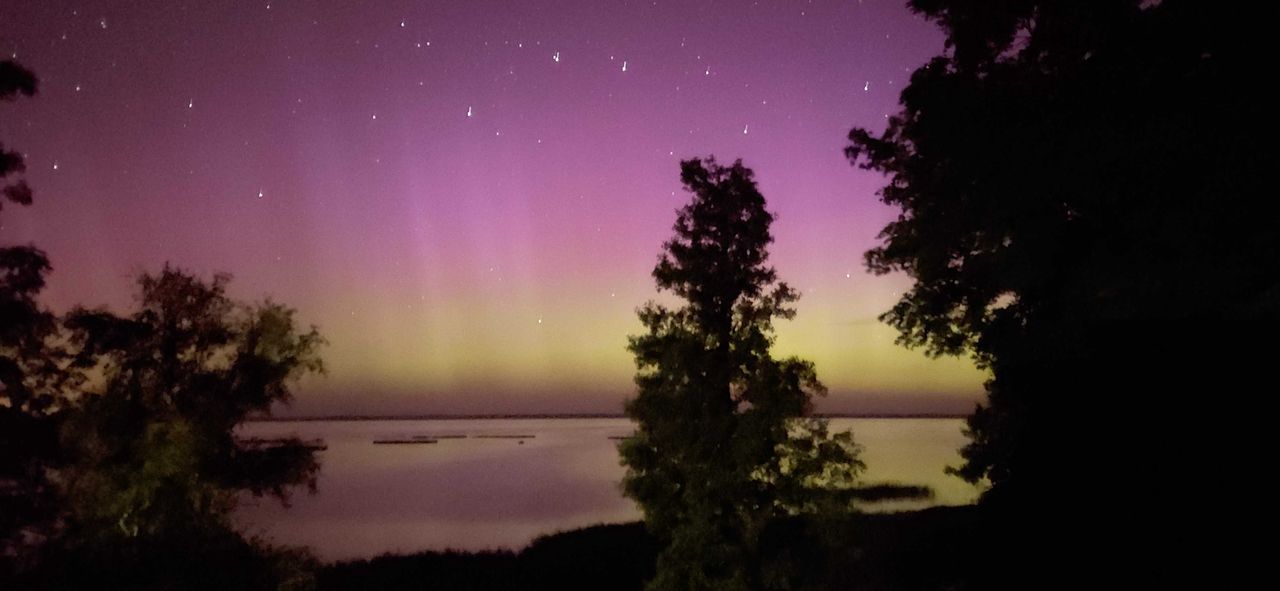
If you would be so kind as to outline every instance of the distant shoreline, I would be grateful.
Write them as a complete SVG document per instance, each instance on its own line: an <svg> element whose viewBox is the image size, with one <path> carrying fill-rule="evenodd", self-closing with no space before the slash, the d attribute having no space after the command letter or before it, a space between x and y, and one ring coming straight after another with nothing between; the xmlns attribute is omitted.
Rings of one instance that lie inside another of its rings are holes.
<svg viewBox="0 0 1280 591"><path fill-rule="evenodd" d="M250 418L245 422L322 422L327 421L344 422L367 421L410 421L433 420L517 420L540 419L627 419L627 415L603 413L594 414L571 413L563 414L550 413L546 414L437 414L415 415L338 415L283 417L260 417ZM813 418L834 419L964 419L967 415L962 414L934 413L864 413L854 414L832 413L813 414Z"/></svg>

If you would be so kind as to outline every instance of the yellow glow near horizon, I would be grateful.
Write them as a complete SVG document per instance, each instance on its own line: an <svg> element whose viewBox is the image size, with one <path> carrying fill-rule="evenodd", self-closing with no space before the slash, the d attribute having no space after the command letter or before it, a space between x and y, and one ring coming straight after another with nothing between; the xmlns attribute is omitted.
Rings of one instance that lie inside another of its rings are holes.
<svg viewBox="0 0 1280 591"><path fill-rule="evenodd" d="M547 405L546 412L582 411L619 412L621 400L633 392L634 363L626 350L627 336L642 330L633 310L656 295L639 281L611 290L593 290L591 297L557 298L555 291L528 283L499 290L471 289L440 300L384 293L364 307L353 307L344 314L333 308L318 311L319 315L340 320L322 328L332 344L325 356L331 373L325 381L309 381L305 391L335 392L372 385L379 392L395 392L399 396L391 407L399 412L438 412L441 407L455 407L464 396L468 412L507 412L536 400ZM818 402L819 411L866 411L957 412L978 399L985 376L966 358L932 358L894 344L895 330L875 320L873 311L887 308L902 280L863 278L879 296L850 300L837 289L813 290L800 301L797 319L777 322L776 356L795 356L812 361L832 395ZM299 411L308 411L310 392L304 392L298 403ZM360 396L351 396L352 408L363 408Z"/></svg>

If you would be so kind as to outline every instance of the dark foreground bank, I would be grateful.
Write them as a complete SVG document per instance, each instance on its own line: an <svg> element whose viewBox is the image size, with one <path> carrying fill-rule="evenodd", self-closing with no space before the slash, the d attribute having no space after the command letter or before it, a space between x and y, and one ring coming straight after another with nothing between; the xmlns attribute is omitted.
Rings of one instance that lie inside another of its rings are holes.
<svg viewBox="0 0 1280 591"><path fill-rule="evenodd" d="M794 589L971 589L971 572L981 545L974 542L983 536L976 507L936 507L920 511L889 514L865 514L838 521L796 520L782 523L764 534L761 563L799 575L791 580ZM588 588L638 591L652 574L658 546L639 523L596 526L539 538L524 550L471 553L432 552L403 556L392 555L325 566L317 575L320 591L369 589L394 590L525 590Z"/></svg>

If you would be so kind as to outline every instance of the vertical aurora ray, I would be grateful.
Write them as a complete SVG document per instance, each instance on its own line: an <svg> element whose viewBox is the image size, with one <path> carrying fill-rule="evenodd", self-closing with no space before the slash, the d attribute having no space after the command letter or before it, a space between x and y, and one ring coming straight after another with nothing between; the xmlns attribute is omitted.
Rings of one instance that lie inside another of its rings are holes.
<svg viewBox="0 0 1280 591"><path fill-rule="evenodd" d="M709 154L753 166L777 219L773 254L780 275L804 293L797 320L780 326L779 351L813 359L833 392L819 410L963 412L979 396L982 377L966 360L931 360L893 346L893 330L873 322L907 283L900 277L871 277L862 270L861 255L894 212L875 201L879 178L849 166L840 152L850 126L882 126L911 70L941 49L941 36L895 1L762 6L705 2L633 5L613 2L442 3L392 2L359 11L335 1L210 5L93 7L57 0L0 7L0 53L13 54L42 78L38 98L0 106L0 140L26 152L36 205L4 211L0 241L38 243L56 265L47 294L52 306L128 304L132 275L170 260L195 271L229 270L236 297L270 296L295 306L328 337L329 378L306 384L294 410L300 413L613 412L632 390L625 335L638 330L633 308L653 296L649 273L684 196L678 182L678 159Z"/></svg>

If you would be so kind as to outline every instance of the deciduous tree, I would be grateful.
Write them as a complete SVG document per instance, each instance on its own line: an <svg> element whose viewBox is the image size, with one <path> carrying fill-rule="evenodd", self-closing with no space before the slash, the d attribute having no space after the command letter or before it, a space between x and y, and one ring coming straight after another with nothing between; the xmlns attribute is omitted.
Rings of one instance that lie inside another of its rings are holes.
<svg viewBox="0 0 1280 591"><path fill-rule="evenodd" d="M62 354L55 344L58 328L56 317L36 301L51 268L46 253L31 245L0 245L0 577L9 559L25 553L29 545L43 538L57 513L57 492L48 473L59 461L55 424L68 374L63 371ZM23 206L32 204L32 192L24 180L10 180L26 170L23 155L0 146L0 211L7 203ZM33 96L38 88L33 73L12 60L0 61L0 102L9 102L20 95Z"/></svg>
<svg viewBox="0 0 1280 591"><path fill-rule="evenodd" d="M1064 556L1042 542L1068 539L1094 525L1126 528L1089 548L1107 548L1117 562L1129 562L1128 550L1108 544L1135 536L1152 545L1166 543L1166 516L1143 491L1168 488L1169 512L1211 503L1168 480L1189 466L1223 465L1245 442L1209 453L1216 441L1235 440L1252 429L1188 438L1185 425L1234 423L1237 395L1270 380L1256 335L1273 335L1280 317L1280 211L1273 196L1275 91L1261 81L1270 23L1229 3L1137 0L1100 2L912 0L911 8L942 25L949 49L915 72L884 132L852 129L847 153L854 163L889 176L880 198L902 212L881 233L882 245L866 253L867 266L876 273L905 272L915 283L882 319L899 330L901 343L937 354L969 354L992 372L987 399L970 417L961 477L993 484L984 499L1014 510L1013 546L1046 548L1041 556ZM1177 441L1189 446L1184 453L1169 453Z"/></svg>
<svg viewBox="0 0 1280 591"><path fill-rule="evenodd" d="M221 274L207 281L166 265L161 272L139 277L138 309L125 317L102 310L74 310L66 321L77 367L101 378L90 383L76 409L63 424L62 442L73 463L63 474L69 505L62 549L53 558L65 578L89 572L123 586L174 585L184 588L274 587L280 580L261 573L287 563L267 559L273 555L240 538L228 520L240 494L271 495L285 501L292 486L313 485L319 466L312 447L295 439L263 442L237 439L235 429L253 414L268 413L274 404L290 401L293 383L304 374L324 370L317 351L323 342L315 328L299 330L290 308L269 301L253 305L240 304L225 294L229 277Z"/></svg>

